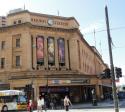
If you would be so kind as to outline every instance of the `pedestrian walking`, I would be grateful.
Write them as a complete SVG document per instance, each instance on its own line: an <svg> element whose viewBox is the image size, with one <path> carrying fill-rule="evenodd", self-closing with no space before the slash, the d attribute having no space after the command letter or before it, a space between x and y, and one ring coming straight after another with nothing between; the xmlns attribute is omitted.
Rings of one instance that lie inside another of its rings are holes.
<svg viewBox="0 0 125 112"><path fill-rule="evenodd" d="M65 96L64 101L64 106L66 111L69 111L69 106L72 105L72 104L69 98L67 97L69 96Z"/></svg>
<svg viewBox="0 0 125 112"><path fill-rule="evenodd" d="M28 102L28 112L32 112L32 101L31 98Z"/></svg>
<svg viewBox="0 0 125 112"><path fill-rule="evenodd" d="M40 96L38 100L37 101L37 112L42 112L44 105L44 98Z"/></svg>

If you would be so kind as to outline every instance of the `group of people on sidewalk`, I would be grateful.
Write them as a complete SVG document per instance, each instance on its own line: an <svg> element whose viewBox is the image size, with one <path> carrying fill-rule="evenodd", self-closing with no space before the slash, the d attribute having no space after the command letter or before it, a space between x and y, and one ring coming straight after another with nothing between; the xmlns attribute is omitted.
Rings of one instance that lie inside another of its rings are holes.
<svg viewBox="0 0 125 112"><path fill-rule="evenodd" d="M46 106L44 99L44 97L43 96L39 96L39 98L37 100L37 112L43 112L43 110L47 111L46 110L45 104ZM69 111L69 106L73 105L72 104L70 100L67 95L66 95L64 99L63 100L63 105L65 110L68 111ZM33 108L33 106L32 108L33 104L32 100L29 100L28 107L28 111L31 112L32 112Z"/></svg>

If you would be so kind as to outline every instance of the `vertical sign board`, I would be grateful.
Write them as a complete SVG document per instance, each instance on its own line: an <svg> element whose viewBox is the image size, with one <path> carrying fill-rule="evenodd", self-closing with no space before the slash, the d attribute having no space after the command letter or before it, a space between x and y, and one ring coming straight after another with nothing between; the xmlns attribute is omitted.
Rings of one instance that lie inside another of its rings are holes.
<svg viewBox="0 0 125 112"><path fill-rule="evenodd" d="M59 38L58 41L58 52L59 62L60 64L65 63L65 46L64 39L63 38Z"/></svg>
<svg viewBox="0 0 125 112"><path fill-rule="evenodd" d="M37 45L36 54L37 60L37 64L38 64L42 65L40 64L44 63L44 37L42 36L38 36L36 39L36 47Z"/></svg>
<svg viewBox="0 0 125 112"><path fill-rule="evenodd" d="M55 52L54 39L53 37L49 37L48 40L48 64L54 65L55 61Z"/></svg>

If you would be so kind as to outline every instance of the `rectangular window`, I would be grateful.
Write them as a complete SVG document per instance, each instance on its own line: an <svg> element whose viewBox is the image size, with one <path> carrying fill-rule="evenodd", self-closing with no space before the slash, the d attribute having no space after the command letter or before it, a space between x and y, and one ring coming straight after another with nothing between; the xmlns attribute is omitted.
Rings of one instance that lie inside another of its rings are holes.
<svg viewBox="0 0 125 112"><path fill-rule="evenodd" d="M81 60L80 55L80 43L78 39L77 41L78 49L78 53L79 65L80 70L81 68L81 61L80 58Z"/></svg>
<svg viewBox="0 0 125 112"><path fill-rule="evenodd" d="M3 41L2 40L1 47L2 50L5 49L5 41Z"/></svg>
<svg viewBox="0 0 125 112"><path fill-rule="evenodd" d="M20 46L20 38L16 39L16 48L19 48Z"/></svg>
<svg viewBox="0 0 125 112"><path fill-rule="evenodd" d="M5 68L5 58L1 58L1 67L2 69Z"/></svg>
<svg viewBox="0 0 125 112"><path fill-rule="evenodd" d="M16 67L19 67L20 65L20 56L16 56Z"/></svg>
<svg viewBox="0 0 125 112"><path fill-rule="evenodd" d="M18 20L18 23L21 24L21 20Z"/></svg>

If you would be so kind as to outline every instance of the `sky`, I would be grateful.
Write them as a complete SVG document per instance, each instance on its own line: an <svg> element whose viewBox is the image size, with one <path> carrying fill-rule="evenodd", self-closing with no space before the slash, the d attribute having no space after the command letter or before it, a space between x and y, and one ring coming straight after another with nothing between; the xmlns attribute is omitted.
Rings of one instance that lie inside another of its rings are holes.
<svg viewBox="0 0 125 112"><path fill-rule="evenodd" d="M58 11L59 12L59 16L70 17L75 17L77 21L78 21L80 25L80 29L85 39L91 46L95 46L102 56L103 61L106 63L110 66L109 52L108 48L108 44L106 28L105 15L105 4L108 7L109 21L111 32L110 30L112 41L112 51L114 67L121 67L122 69L123 78L120 79L120 84L125 84L125 58L124 60L125 54L125 27L125 12L124 14L125 6L125 0L0 0L0 16L6 16L9 12L11 10L19 8L23 8L27 9L32 12L54 15L58 15Z"/></svg>

